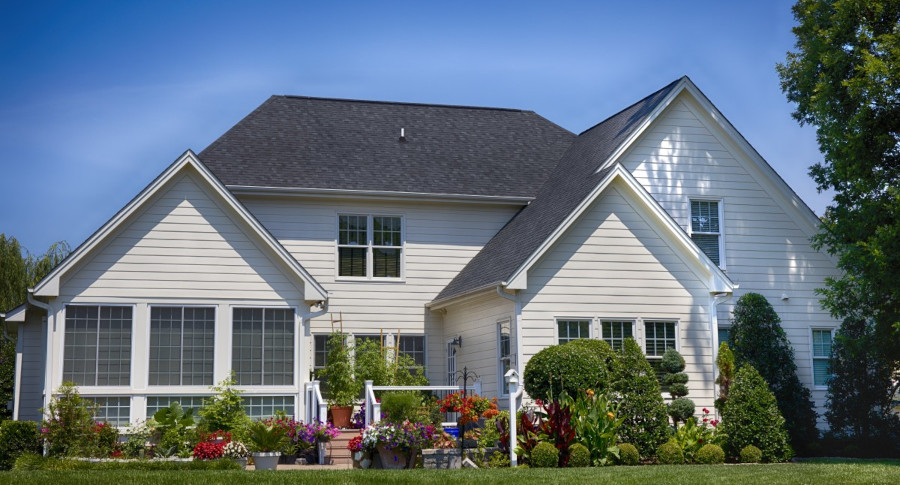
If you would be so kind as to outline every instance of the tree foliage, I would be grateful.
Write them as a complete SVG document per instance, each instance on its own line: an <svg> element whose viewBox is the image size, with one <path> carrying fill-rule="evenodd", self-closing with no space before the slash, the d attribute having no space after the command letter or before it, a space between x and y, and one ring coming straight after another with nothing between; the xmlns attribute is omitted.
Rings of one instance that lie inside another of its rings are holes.
<svg viewBox="0 0 900 485"><path fill-rule="evenodd" d="M731 384L733 383L735 370L735 360L734 355L729 347L727 342L722 342L720 345L716 362L719 374L716 379L715 383L719 386L719 393L714 405L720 410L727 400Z"/></svg>
<svg viewBox="0 0 900 485"><path fill-rule="evenodd" d="M810 172L820 190L835 191L833 202L827 209L813 244L837 257L842 276L827 279L827 287L822 290L824 306L839 320L873 321L878 359L896 370L900 364L900 286L896 284L896 275L900 273L900 27L900 2L893 0L799 0L794 7L796 50L787 54L786 62L778 66L783 92L797 106L793 116L802 124L815 125L824 161L811 167Z"/></svg>
<svg viewBox="0 0 900 485"><path fill-rule="evenodd" d="M794 447L802 451L819 436L816 425L817 416L813 408L810 391L799 381L793 350L782 327L780 318L764 296L754 293L748 293L739 298L733 312L732 340L735 365L740 366L748 364L755 368L767 383L777 400L779 409L784 417ZM729 400L733 391L733 386L729 392Z"/></svg>
<svg viewBox="0 0 900 485"><path fill-rule="evenodd" d="M619 355L619 364L612 390L621 398L619 414L625 418L619 430L619 437L621 441L635 445L643 456L651 456L659 446L666 441L668 433L668 420L667 409L662 397L658 379L654 370L647 360L638 343L632 338L627 338Z"/></svg>

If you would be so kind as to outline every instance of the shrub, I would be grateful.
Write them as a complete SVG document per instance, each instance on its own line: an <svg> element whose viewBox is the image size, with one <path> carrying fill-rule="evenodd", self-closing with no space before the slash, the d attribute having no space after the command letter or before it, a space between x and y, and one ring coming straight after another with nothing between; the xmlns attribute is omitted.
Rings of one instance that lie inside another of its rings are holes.
<svg viewBox="0 0 900 485"><path fill-rule="evenodd" d="M688 382L689 378L687 374L683 372L686 364L684 358L675 349L669 348L663 355L660 365L661 370L664 372L663 381L666 386L673 400L668 407L668 414L672 418L673 424L677 427L679 422L684 422L694 414L695 405L693 401L684 397L689 393L686 383Z"/></svg>
<svg viewBox="0 0 900 485"><path fill-rule="evenodd" d="M510 467L510 458L508 453L505 453L498 450L491 454L489 461L486 463L486 467L492 469L502 468L506 468Z"/></svg>
<svg viewBox="0 0 900 485"><path fill-rule="evenodd" d="M120 444L120 448L125 457L132 458L144 458L147 444L152 435L152 431L146 421L138 420L130 424L127 434L128 438L125 442Z"/></svg>
<svg viewBox="0 0 900 485"><path fill-rule="evenodd" d="M415 416L418 412L418 408L422 406L422 400L420 395L414 392L398 391L384 393L381 399L381 410L386 415L385 419L391 422L397 423L401 423L408 420L415 421Z"/></svg>
<svg viewBox="0 0 900 485"><path fill-rule="evenodd" d="M620 454L619 461L622 465L631 466L638 465L640 462L640 454L638 450L634 445L627 443L618 444Z"/></svg>
<svg viewBox="0 0 900 485"><path fill-rule="evenodd" d="M650 456L667 439L668 427L668 418L667 409L662 397L659 383L656 374L639 345L633 338L627 338L619 355L619 363L613 388L621 398L619 414L625 418L618 432L619 438L625 442L632 443L642 456Z"/></svg>
<svg viewBox="0 0 900 485"><path fill-rule="evenodd" d="M582 444L577 443L569 448L569 456L568 467L589 467L591 463L591 455L589 450Z"/></svg>
<svg viewBox="0 0 900 485"><path fill-rule="evenodd" d="M531 452L531 465L536 468L556 468L558 464L559 454L559 450L552 444L548 442L540 442Z"/></svg>
<svg viewBox="0 0 900 485"><path fill-rule="evenodd" d="M199 427L203 430L208 432L223 431L227 432L242 431L250 422L243 405L242 392L234 388L236 382L233 374L210 388L215 392L214 396L204 399L203 404L198 413L201 417Z"/></svg>
<svg viewBox="0 0 900 485"><path fill-rule="evenodd" d="M350 352L345 335L339 332L333 332L329 337L327 343L327 351L326 366L321 372L327 383L329 393L328 404L333 407L352 406L359 390L359 385L355 379L353 373L354 369Z"/></svg>
<svg viewBox="0 0 900 485"><path fill-rule="evenodd" d="M702 446L696 454L695 459L696 463L709 465L714 464L723 464L725 457L724 452L720 446L713 444L707 444Z"/></svg>
<svg viewBox="0 0 900 485"><path fill-rule="evenodd" d="M204 441L198 443L193 450L193 456L194 460L213 460L221 458L224 456L224 451L225 443L223 442L219 443Z"/></svg>
<svg viewBox="0 0 900 485"><path fill-rule="evenodd" d="M696 455L700 448L707 444L716 444L720 438L717 433L717 421L713 420L710 424L708 417L708 409L704 408L703 420L698 424L697 419L693 417L688 418L686 422L681 426L677 428L670 441L675 443L682 449L686 463L692 463L696 462Z"/></svg>
<svg viewBox="0 0 900 485"><path fill-rule="evenodd" d="M762 453L760 449L755 446L751 445L746 445L740 452L740 463L758 463L762 461Z"/></svg>
<svg viewBox="0 0 900 485"><path fill-rule="evenodd" d="M15 462L14 471L40 471L93 470L124 471L130 470L143 471L207 470L241 470L240 465L229 459L206 461L176 461L154 460L119 461L92 462L51 457L46 458L36 454L24 454Z"/></svg>
<svg viewBox="0 0 900 485"><path fill-rule="evenodd" d="M96 447L92 440L95 423L94 417L96 405L82 397L73 383L66 382L57 389L56 394L50 401L46 410L42 410L46 417L42 424L44 430L44 438L48 445L48 453L52 456L94 456L98 454Z"/></svg>
<svg viewBox="0 0 900 485"><path fill-rule="evenodd" d="M753 367L746 365L737 370L734 383L730 389L729 398L722 409L722 423L718 430L725 435L724 447L727 455L734 458L738 457L741 449L748 445L755 445L762 451L763 459L769 462L780 462L789 460L793 454L784 425L784 420L780 413L774 395L769 389L765 381Z"/></svg>
<svg viewBox="0 0 900 485"><path fill-rule="evenodd" d="M754 293L749 293L742 296L737 302L733 312L734 321L731 331L732 344L736 366L750 365L755 368L766 382L776 399L778 407L785 421L785 425L794 446L801 447L816 440L818 436L816 425L817 416L814 410L809 389L802 385L797 375L797 368L794 359L794 352L780 323L780 318L764 296Z"/></svg>
<svg viewBox="0 0 900 485"><path fill-rule="evenodd" d="M696 406L692 400L685 398L679 398L674 400L669 404L668 409L669 415L677 425L678 421L684 423L693 416Z"/></svg>
<svg viewBox="0 0 900 485"><path fill-rule="evenodd" d="M619 409L620 405L611 401L606 394L596 394L591 389L579 395L573 402L566 402L571 412L571 420L575 430L575 439L589 450L590 462L596 466L604 466L610 463L614 457L619 452L616 446L617 431L624 420Z"/></svg>
<svg viewBox="0 0 900 485"><path fill-rule="evenodd" d="M684 464L684 457L682 449L675 443L669 442L660 446L656 452L659 463L668 465L675 464Z"/></svg>
<svg viewBox="0 0 900 485"><path fill-rule="evenodd" d="M41 453L40 434L38 430L38 423L30 421L5 421L0 426L0 470L8 470L12 468L17 458L26 453Z"/></svg>
<svg viewBox="0 0 900 485"><path fill-rule="evenodd" d="M357 340L354 352L355 356L354 363L354 373L358 389L362 389L365 380L372 380L374 385L379 386L383 385L412 386L428 385L428 381L421 366L417 366L413 358L403 353L397 353L395 348L385 348L377 340ZM376 396L381 397L383 391L377 391Z"/></svg>
<svg viewBox="0 0 900 485"><path fill-rule="evenodd" d="M525 389L532 398L551 401L565 391L571 396L576 396L588 388L601 393L609 388L612 378L612 371L615 367L616 357L608 345L603 341L582 339L565 344L548 347L535 354L526 365L523 376Z"/></svg>
<svg viewBox="0 0 900 485"><path fill-rule="evenodd" d="M719 374L715 382L719 387L719 393L715 403L715 407L721 410L723 405L727 400L730 387L733 382L735 370L735 362L734 355L726 342L722 342L720 345L716 362Z"/></svg>

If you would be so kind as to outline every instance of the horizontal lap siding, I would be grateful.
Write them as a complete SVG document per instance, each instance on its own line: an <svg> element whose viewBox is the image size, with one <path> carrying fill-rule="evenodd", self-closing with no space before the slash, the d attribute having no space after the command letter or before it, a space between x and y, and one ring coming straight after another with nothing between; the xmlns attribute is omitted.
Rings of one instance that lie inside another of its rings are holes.
<svg viewBox="0 0 900 485"><path fill-rule="evenodd" d="M183 175L175 180L105 244L90 261L82 264L62 282L61 291L65 301L131 301L151 299L166 300L220 300L294 302L302 292L302 282L293 282L261 247L262 243L251 237L248 230L237 225L228 209L216 202L193 175Z"/></svg>
<svg viewBox="0 0 900 485"><path fill-rule="evenodd" d="M610 186L528 273L528 289L521 291L524 357L526 361L539 350L557 343L556 318L598 318L606 320L678 320L681 351L685 358L690 379L691 396L699 406L711 406L713 397L709 322L707 310L709 300L707 287L635 208L625 189L617 183ZM640 323L636 327L636 339L643 345L643 328ZM593 337L599 337L598 327L592 327Z"/></svg>
<svg viewBox="0 0 900 485"><path fill-rule="evenodd" d="M242 201L263 224L329 292L329 312L335 315L342 313L344 328L359 333L398 332L408 335L426 335L427 357L430 379L441 384L445 380L441 372L445 365L444 332L440 316L424 308L516 212L518 207L481 204L402 202L360 202L334 198L320 199L277 199L246 197ZM401 215L404 219L405 245L404 250L405 282L349 281L336 278L336 255L337 217L338 213L385 215ZM324 333L331 331L330 318L326 315L312 320L311 333Z"/></svg>
<svg viewBox="0 0 900 485"><path fill-rule="evenodd" d="M477 374L482 385L482 394L489 397L500 396L498 381L502 382L502 376L498 376L498 346L497 325L500 320L509 319L511 330L515 325L514 304L510 301L493 294L450 306L444 318L445 332L444 344L446 339L461 336L463 345L457 354L457 370L462 370L464 366ZM515 355L514 339L511 343L511 354Z"/></svg>
<svg viewBox="0 0 900 485"><path fill-rule="evenodd" d="M728 325L736 298L748 292L762 293L772 303L794 348L801 381L811 389L809 327L839 325L820 306L815 290L823 286L825 278L837 273L834 263L829 257L814 250L809 243L810 232L781 206L768 184L760 184L761 177L750 161L741 159L726 137L693 101L682 98L675 101L625 155L623 163L683 228L689 225L688 199L708 197L724 201L724 225L727 274L740 287L730 301L720 306L719 317L720 325ZM820 412L824 411L824 391L812 390ZM790 298L782 302L782 293Z"/></svg>
<svg viewBox="0 0 900 485"><path fill-rule="evenodd" d="M19 407L18 420L41 421L40 409L43 405L43 387L44 383L43 366L43 360L46 354L42 340L42 319L33 312L29 312L23 331L22 350L21 388L19 390Z"/></svg>

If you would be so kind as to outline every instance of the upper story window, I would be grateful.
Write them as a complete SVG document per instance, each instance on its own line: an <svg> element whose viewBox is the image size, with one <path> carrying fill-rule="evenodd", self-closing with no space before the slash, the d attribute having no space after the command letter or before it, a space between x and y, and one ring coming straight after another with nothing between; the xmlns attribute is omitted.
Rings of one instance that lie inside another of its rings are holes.
<svg viewBox="0 0 900 485"><path fill-rule="evenodd" d="M100 306L68 305L66 309L63 366L63 380L84 386L130 386L132 324L132 306Z"/></svg>
<svg viewBox="0 0 900 485"><path fill-rule="evenodd" d="M369 215L338 215L338 277L384 278L401 278L403 243L402 218L395 216Z"/></svg>
<svg viewBox="0 0 900 485"><path fill-rule="evenodd" d="M558 338L558 344L564 344L577 339L586 339L590 338L590 333L591 319L562 319L557 320Z"/></svg>
<svg viewBox="0 0 900 485"><path fill-rule="evenodd" d="M812 336L813 382L815 388L826 388L832 375L830 365L833 335L831 329L812 329Z"/></svg>
<svg viewBox="0 0 900 485"><path fill-rule="evenodd" d="M233 313L232 365L238 385L262 385L273 386L294 384L294 356L295 322L293 310L276 308L234 308Z"/></svg>
<svg viewBox="0 0 900 485"><path fill-rule="evenodd" d="M612 349L616 351L622 350L625 339L633 337L633 322L629 321L601 321L601 336L602 340L609 344Z"/></svg>
<svg viewBox="0 0 900 485"><path fill-rule="evenodd" d="M718 266L725 267L721 257L722 247L722 235L720 222L720 201L690 200L691 218L691 237L701 250Z"/></svg>
<svg viewBox="0 0 900 485"><path fill-rule="evenodd" d="M211 385L213 381L214 340L215 332L215 309L211 307L151 307L150 316L150 340L149 385Z"/></svg>

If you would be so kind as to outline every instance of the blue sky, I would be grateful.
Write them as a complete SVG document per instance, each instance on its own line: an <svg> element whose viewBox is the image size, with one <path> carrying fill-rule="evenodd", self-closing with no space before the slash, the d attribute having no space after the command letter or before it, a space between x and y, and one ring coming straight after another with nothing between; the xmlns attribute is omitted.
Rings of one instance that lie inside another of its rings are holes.
<svg viewBox="0 0 900 485"><path fill-rule="evenodd" d="M821 215L831 196L817 193L806 168L821 159L812 127L799 127L779 86L775 65L793 45L791 5L784 1L728 2L648 2L373 2L42 2L1 0L0 5L0 171L0 231L15 236L32 252L42 252L54 241L66 239L75 247L107 220L188 147L198 152L274 93L530 109L577 133L686 73L814 210Z"/></svg>

